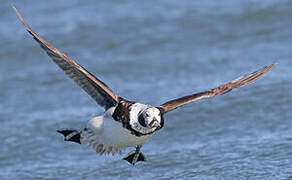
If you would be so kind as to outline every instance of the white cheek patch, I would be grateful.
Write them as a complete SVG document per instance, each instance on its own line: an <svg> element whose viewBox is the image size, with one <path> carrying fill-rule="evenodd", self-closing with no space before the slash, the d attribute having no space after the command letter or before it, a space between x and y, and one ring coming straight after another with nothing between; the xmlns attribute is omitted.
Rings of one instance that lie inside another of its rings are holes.
<svg viewBox="0 0 292 180"><path fill-rule="evenodd" d="M138 118L138 114L139 116L140 111L145 109L149 106L143 104L137 103L136 103L132 105L130 111L130 122L132 121L136 121Z"/></svg>

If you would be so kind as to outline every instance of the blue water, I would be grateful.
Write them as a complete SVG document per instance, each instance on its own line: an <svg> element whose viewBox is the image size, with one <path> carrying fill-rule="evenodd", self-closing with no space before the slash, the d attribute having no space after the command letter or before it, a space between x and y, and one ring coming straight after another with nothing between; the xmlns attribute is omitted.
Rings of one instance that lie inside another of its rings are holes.
<svg viewBox="0 0 292 180"><path fill-rule="evenodd" d="M291 119L292 87L291 73L292 61L292 1L257 0L219 1L155 0L141 1L100 0L96 1L59 0L44 1L31 0L27 1L2 1L0 7L0 140L0 180L17 179L89 179L262 179L292 179L292 123ZM99 107L54 64L24 29L10 6L15 5L36 32L109 85L115 93L127 99L155 105L159 105L170 99L209 89L274 62L278 62L278 66L263 79L253 84L219 97L199 101L167 114L165 126L141 149L148 159L147 163L140 163L133 167L120 159L133 148L128 148L122 156L98 156L91 148L63 142L62 137L56 133L56 129L68 127L83 128L89 119L102 113L103 109Z"/></svg>

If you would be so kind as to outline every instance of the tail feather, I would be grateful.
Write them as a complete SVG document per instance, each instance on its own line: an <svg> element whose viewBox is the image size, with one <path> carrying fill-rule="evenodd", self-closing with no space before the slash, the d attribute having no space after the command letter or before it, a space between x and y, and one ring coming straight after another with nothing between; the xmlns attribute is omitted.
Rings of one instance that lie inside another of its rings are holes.
<svg viewBox="0 0 292 180"><path fill-rule="evenodd" d="M67 141L71 141L76 143L81 144L81 132L76 130L66 129L62 129L64 130L57 130L57 132L63 135L64 135L64 140Z"/></svg>

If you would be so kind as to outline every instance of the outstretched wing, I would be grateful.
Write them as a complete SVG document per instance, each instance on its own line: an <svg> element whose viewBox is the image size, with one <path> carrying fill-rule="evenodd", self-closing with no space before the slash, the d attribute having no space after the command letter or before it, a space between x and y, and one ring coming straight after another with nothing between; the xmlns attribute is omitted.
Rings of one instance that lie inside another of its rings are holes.
<svg viewBox="0 0 292 180"><path fill-rule="evenodd" d="M269 66L266 66L252 73L238 78L232 81L210 90L186 96L166 102L160 106L163 110L164 114L186 104L199 100L203 98L208 98L224 94L235 89L246 85L254 82L260 79L273 69L276 65L277 64L273 64Z"/></svg>
<svg viewBox="0 0 292 180"><path fill-rule="evenodd" d="M27 30L34 38L46 52L59 67L72 79L85 91L100 105L106 109L116 105L119 101L120 98L114 94L110 88L80 65L74 61L47 42L31 29L30 27L24 20L18 11L14 6L13 8L20 19L22 23L23 23Z"/></svg>

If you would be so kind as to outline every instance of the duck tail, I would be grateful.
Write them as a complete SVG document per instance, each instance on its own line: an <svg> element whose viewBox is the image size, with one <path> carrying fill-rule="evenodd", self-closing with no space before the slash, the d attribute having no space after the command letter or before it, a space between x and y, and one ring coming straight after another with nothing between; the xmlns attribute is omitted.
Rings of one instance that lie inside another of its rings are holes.
<svg viewBox="0 0 292 180"><path fill-rule="evenodd" d="M63 135L64 135L64 141L71 141L76 143L81 144L81 131L70 129L63 129L61 130L57 130L57 132Z"/></svg>

